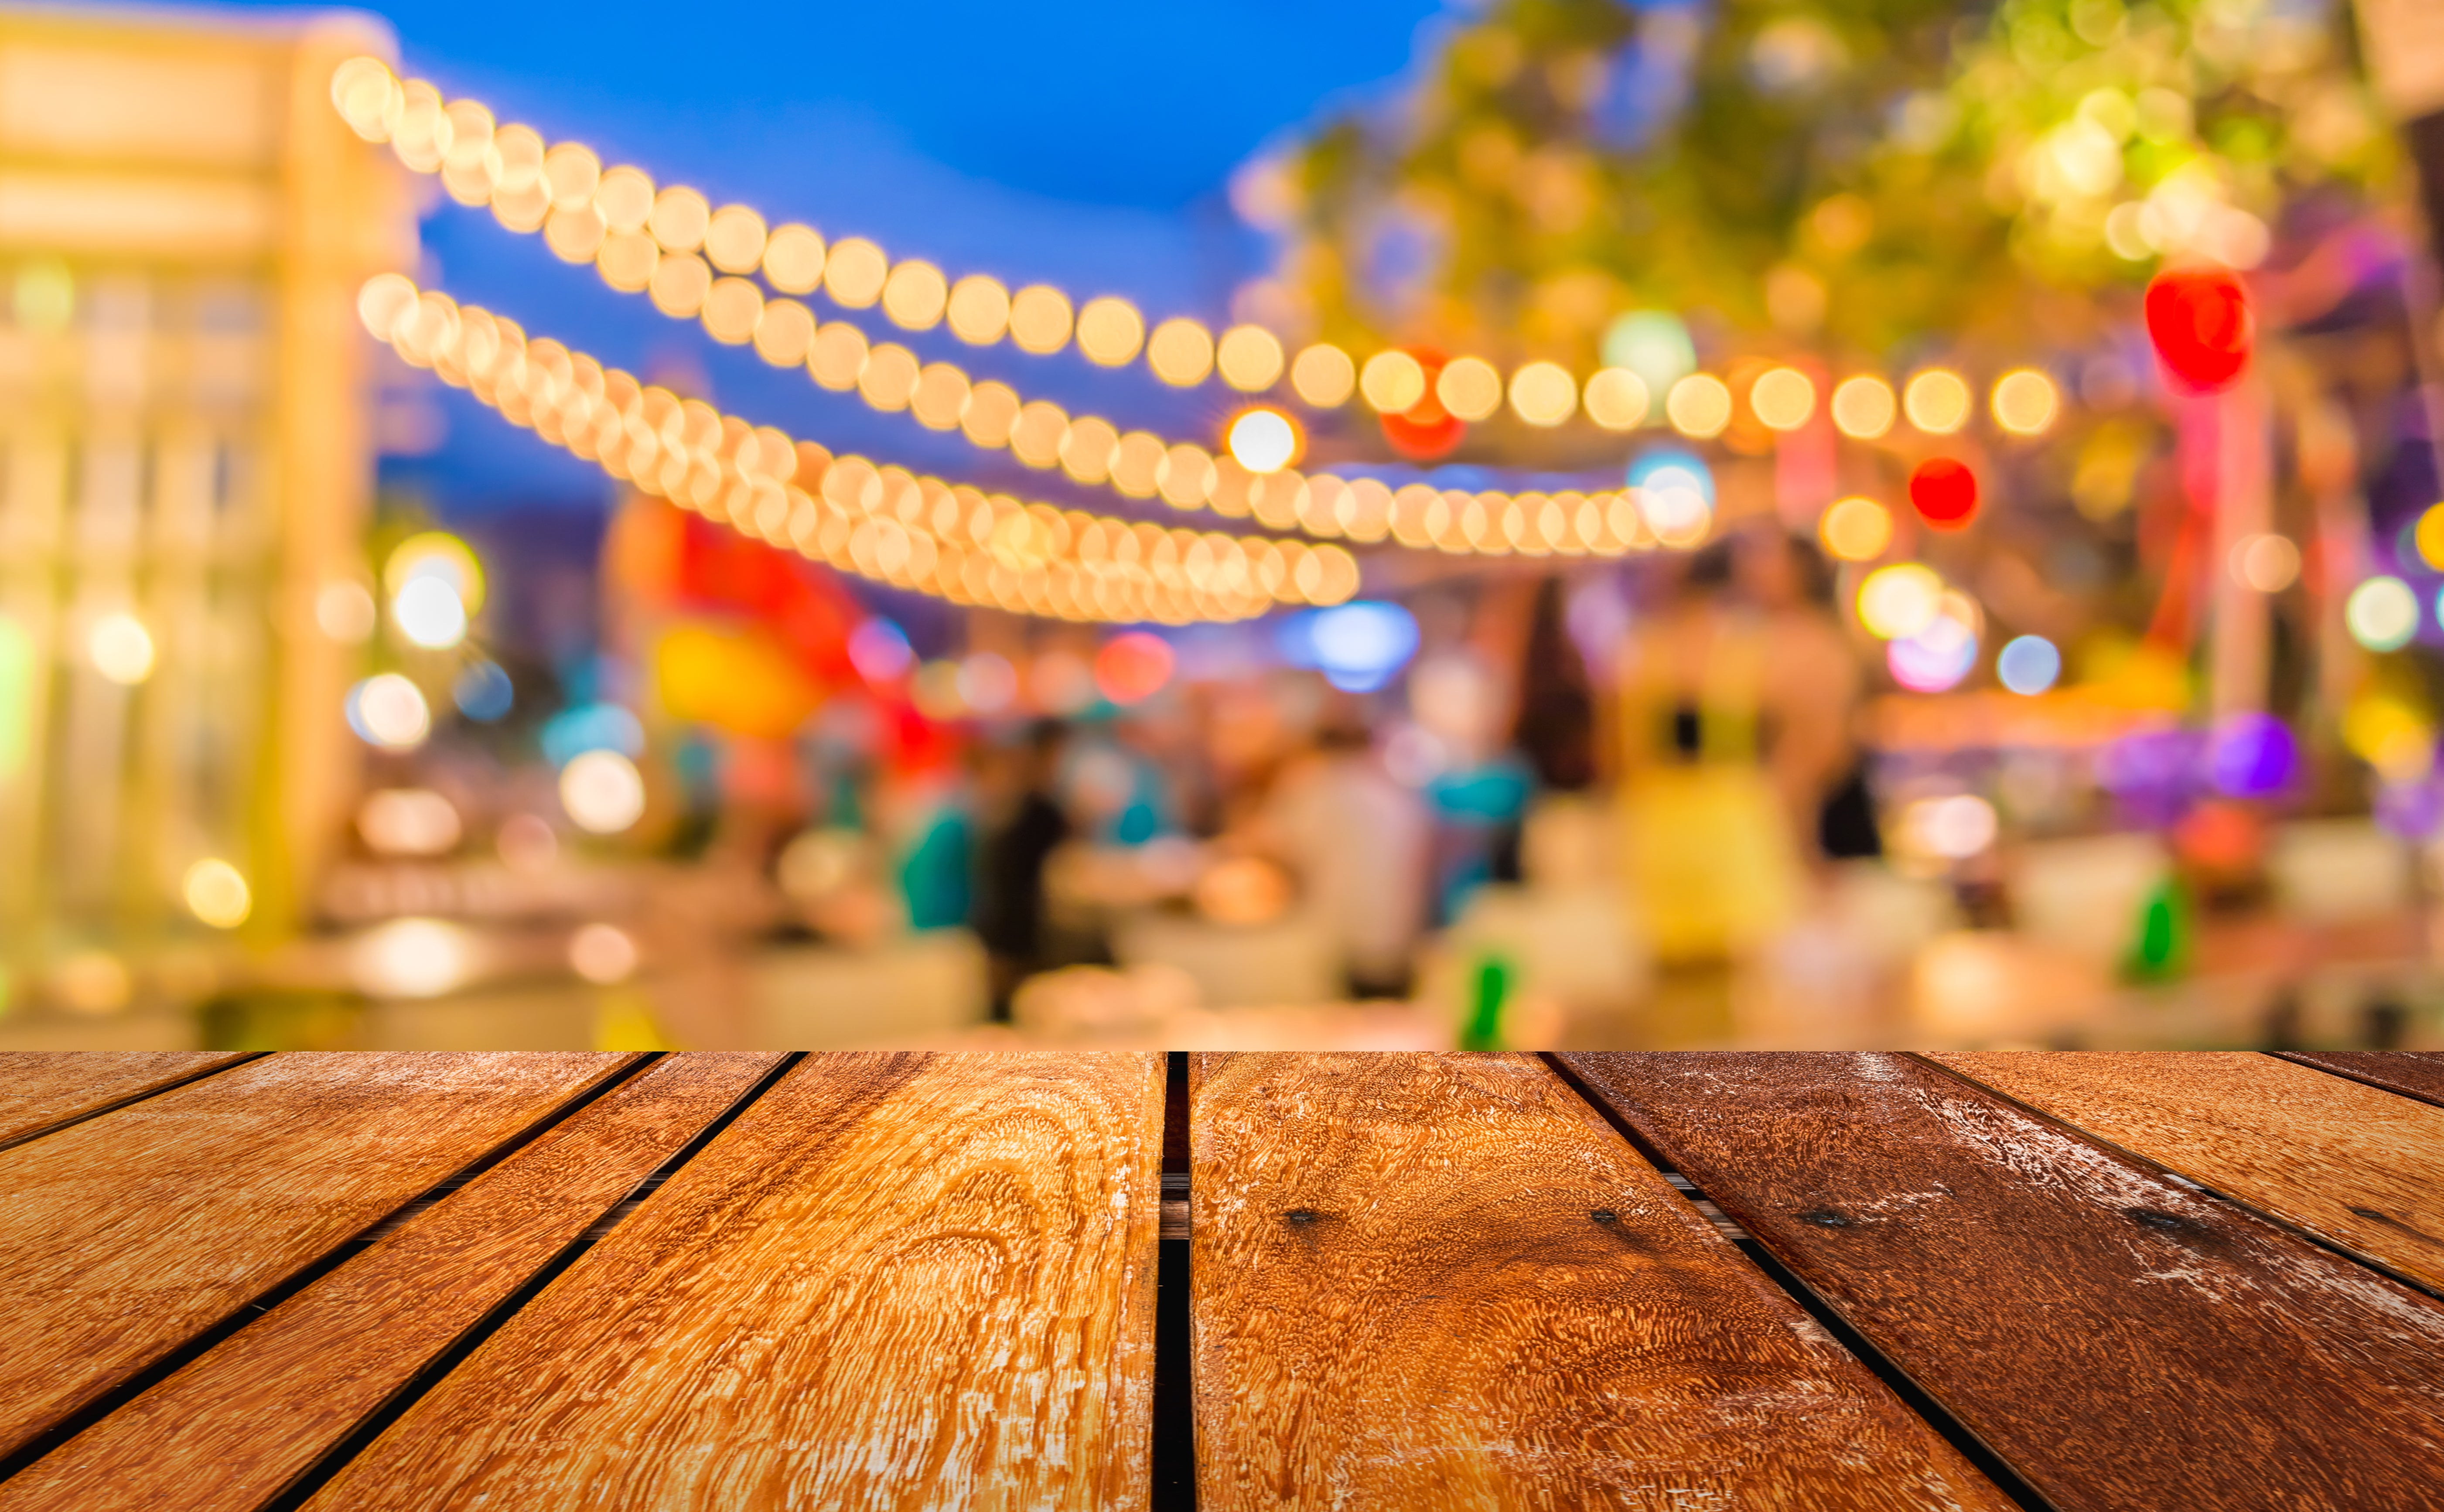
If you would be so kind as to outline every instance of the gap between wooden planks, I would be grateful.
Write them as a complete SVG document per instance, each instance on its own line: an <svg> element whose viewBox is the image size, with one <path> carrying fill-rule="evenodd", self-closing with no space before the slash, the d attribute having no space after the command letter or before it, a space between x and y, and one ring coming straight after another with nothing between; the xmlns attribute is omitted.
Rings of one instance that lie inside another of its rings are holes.
<svg viewBox="0 0 2444 1512"><path fill-rule="evenodd" d="M1856 1508L2006 1508L2013 1505L1693 1209L1648 1162L1532 1056L1373 1055L1198 1055L1192 1060L1194 1346L1199 1505L1212 1509L1731 1506L1836 1512Z"/></svg>
<svg viewBox="0 0 2444 1512"><path fill-rule="evenodd" d="M2434 1512L2434 1446L2444 1439L2444 1305L2121 1153L2091 1142L1925 1061L1895 1055L1571 1053L1562 1057L1578 1077L1921 1388L2064 1512Z"/></svg>

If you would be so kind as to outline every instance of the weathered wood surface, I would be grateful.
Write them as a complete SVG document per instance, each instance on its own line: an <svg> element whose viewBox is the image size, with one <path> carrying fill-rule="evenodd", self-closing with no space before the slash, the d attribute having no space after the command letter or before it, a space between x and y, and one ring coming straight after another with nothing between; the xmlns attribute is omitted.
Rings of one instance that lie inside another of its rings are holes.
<svg viewBox="0 0 2444 1512"><path fill-rule="evenodd" d="M2433 1512L2444 1422L2444 1305L2121 1154L2079 1138L1932 1065L1896 1055L1571 1054L1563 1059L1654 1146L2064 1512L2213 1508L2220 1512Z"/></svg>
<svg viewBox="0 0 2444 1512"><path fill-rule="evenodd" d="M257 1060L0 1152L0 1453L13 1449L626 1063L619 1054L291 1054Z"/></svg>
<svg viewBox="0 0 2444 1512"><path fill-rule="evenodd" d="M1192 1063L1194 1336L1199 1504L1210 1512L1260 1508L2001 1509L2012 1504L1711 1227L1626 1142L1532 1056L1363 1055L1199 1055Z"/></svg>
<svg viewBox="0 0 2444 1512"><path fill-rule="evenodd" d="M2444 1109L2268 1056L2245 1053L1942 1053L1931 1059L2030 1106L2428 1285L2444 1289Z"/></svg>
<svg viewBox="0 0 2444 1512"><path fill-rule="evenodd" d="M174 1505L182 1512L249 1512L284 1489L365 1418L752 1088L783 1057L774 1053L670 1056L616 1088L6 1483L0 1483L0 1512L143 1512Z"/></svg>
<svg viewBox="0 0 2444 1512"><path fill-rule="evenodd" d="M198 1075L249 1058L248 1052L0 1052L0 1148L15 1144L68 1121L110 1108Z"/></svg>
<svg viewBox="0 0 2444 1512"><path fill-rule="evenodd" d="M717 1512L770 1508L1142 1509L1149 1497L1150 1408L1163 1074L1157 1055L817 1055L801 1063L358 1457L308 1504L318 1509L583 1508Z"/></svg>
<svg viewBox="0 0 2444 1512"><path fill-rule="evenodd" d="M2444 1106L2444 1052L2284 1052L2284 1058Z"/></svg>

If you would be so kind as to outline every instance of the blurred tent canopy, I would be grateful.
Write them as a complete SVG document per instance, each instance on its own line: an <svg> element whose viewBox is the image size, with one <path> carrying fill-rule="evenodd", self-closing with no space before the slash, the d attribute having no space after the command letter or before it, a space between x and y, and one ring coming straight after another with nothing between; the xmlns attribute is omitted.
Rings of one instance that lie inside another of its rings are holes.
<svg viewBox="0 0 2444 1512"><path fill-rule="evenodd" d="M1948 0L1735 0L1632 9L1614 0L1497 0L1450 34L1396 108L1344 113L1242 176L1241 208L1287 237L1283 277L1322 333L1586 361L1620 312L1649 306L1684 313L1701 337L1877 357L1926 341L2075 341L2169 256L2204 255L2245 266L2265 255L2268 225L2298 192L2331 185L2357 198L2388 185L2398 151L2356 66L2347 9L2310 0L2009 0L1981 17Z"/></svg>

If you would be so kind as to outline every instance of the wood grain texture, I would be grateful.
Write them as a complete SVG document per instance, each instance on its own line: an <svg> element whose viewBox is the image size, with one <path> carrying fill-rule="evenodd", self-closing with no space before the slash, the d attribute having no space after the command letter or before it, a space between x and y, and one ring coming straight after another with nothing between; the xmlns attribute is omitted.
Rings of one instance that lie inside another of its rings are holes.
<svg viewBox="0 0 2444 1512"><path fill-rule="evenodd" d="M1193 1063L1193 1257L1199 1505L1211 1512L1283 1508L1806 1509L2007 1508L2011 1504L1712 1227L1655 1170L1532 1056L1351 1054L1198 1056Z"/></svg>
<svg viewBox="0 0 2444 1512"><path fill-rule="evenodd" d="M1903 1056L1569 1054L1563 1059L1670 1160L2063 1512L2410 1512L2437 1506L2439 1449L2444 1442L2444 1305L2122 1154L2082 1139L1932 1065Z"/></svg>
<svg viewBox="0 0 2444 1512"><path fill-rule="evenodd" d="M218 1067L249 1059L248 1052L0 1052L0 1148L17 1143L56 1126L117 1105Z"/></svg>
<svg viewBox="0 0 2444 1512"><path fill-rule="evenodd" d="M328 1512L416 1507L737 1512L772 1508L1141 1509L1150 1498L1150 1411L1163 1075L1158 1055L818 1055L805 1060L328 1484L308 1505Z"/></svg>
<svg viewBox="0 0 2444 1512"><path fill-rule="evenodd" d="M730 1107L783 1058L777 1054L671 1055L600 1098L0 1486L0 1512L130 1512L176 1505L182 1512L247 1512L281 1490Z"/></svg>
<svg viewBox="0 0 2444 1512"><path fill-rule="evenodd" d="M2284 1052L2284 1058L2435 1104L2444 1105L2444 1052Z"/></svg>
<svg viewBox="0 0 2444 1512"><path fill-rule="evenodd" d="M264 1058L0 1152L0 1451L10 1450L176 1345L213 1324L359 1231L627 1062L628 1056L598 1054L294 1054Z"/></svg>
<svg viewBox="0 0 2444 1512"><path fill-rule="evenodd" d="M2429 1286L2444 1289L2444 1110L2271 1057L2250 1053L1940 1053L1931 1059L2008 1096Z"/></svg>

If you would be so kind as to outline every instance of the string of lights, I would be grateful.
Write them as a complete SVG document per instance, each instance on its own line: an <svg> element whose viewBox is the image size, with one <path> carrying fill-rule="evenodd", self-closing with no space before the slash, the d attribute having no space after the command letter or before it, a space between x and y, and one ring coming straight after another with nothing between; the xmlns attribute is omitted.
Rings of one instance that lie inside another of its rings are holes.
<svg viewBox="0 0 2444 1512"><path fill-rule="evenodd" d="M558 257L593 266L614 289L645 294L668 316L698 320L717 342L752 346L776 366L804 366L816 383L971 440L1124 494L1329 536L1347 533L1330 508L1301 518L1287 503L1299 490L1255 488L1254 480L1287 466L1296 439L1263 428L1243 447L1234 428L1225 455L1023 398L999 381L976 381L950 361L924 362L898 342L874 342L849 321L821 322L798 297L819 291L845 310L874 309L912 333L946 325L963 341L1048 355L1071 344L1099 365L1123 367L1140 357L1160 381L1192 388L1214 376L1246 394L1264 394L1284 380L1307 407L1335 410L1357 398L1389 417L1428 406L1465 423L1489 419L1506 407L1528 425L1553 429L1580 415L1605 431L1626 433L1660 420L1690 439L1710 440L1731 427L1741 402L1768 431L1797 432L1817 415L1817 380L1794 366L1772 366L1734 387L1711 372L1680 373L1658 395L1638 371L1614 365L1582 378L1552 360L1527 361L1506 376L1486 359L1463 355L1434 365L1398 347L1359 359L1328 342L1289 354L1279 335L1249 323L1220 334L1184 316L1153 326L1128 301L1106 295L1080 304L1044 284L1015 291L981 273L955 280L923 259L892 260L863 237L831 242L801 223L772 227L751 208L712 203L688 186L658 186L641 168L611 166L579 143L547 144L531 127L499 124L486 106L398 76L377 59L355 58L335 71L331 98L361 137L387 143L411 170L437 175L456 201L485 207L511 230L542 234ZM1934 437L1958 433L1975 417L1975 394L1958 373L1933 366L1912 375L1900 392L1879 375L1854 375L1835 385L1827 403L1835 428L1857 440L1880 439L1901 420ZM2060 414L2061 393L2043 371L2019 367L1993 383L1987 405L1998 428L2017 437L2043 433ZM1486 492L1474 498L1499 512L1506 495Z"/></svg>
<svg viewBox="0 0 2444 1512"><path fill-rule="evenodd" d="M1361 581L1356 559L1337 545L1173 529L1019 501L828 451L640 381L547 338L530 338L512 322L385 273L361 287L358 310L367 328L413 365L428 368L505 416L648 493L858 576L957 601L1065 619L1179 623L1250 618L1281 604L1333 604L1353 597Z"/></svg>

